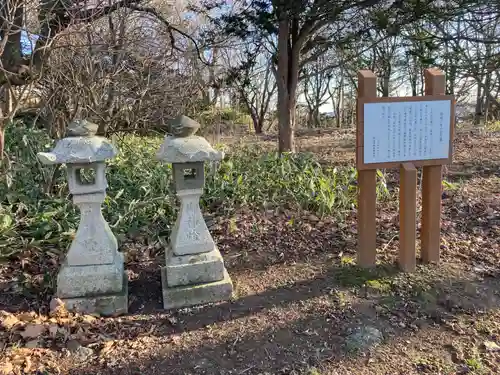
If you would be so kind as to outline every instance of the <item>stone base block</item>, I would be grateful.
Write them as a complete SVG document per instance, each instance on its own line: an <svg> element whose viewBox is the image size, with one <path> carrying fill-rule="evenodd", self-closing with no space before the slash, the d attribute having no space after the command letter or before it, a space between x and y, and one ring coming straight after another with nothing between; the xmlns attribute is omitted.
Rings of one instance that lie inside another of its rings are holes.
<svg viewBox="0 0 500 375"><path fill-rule="evenodd" d="M123 288L124 260L123 253L118 252L115 258L115 262L110 264L103 264L79 266L70 266L65 262L62 266L57 278L57 294L59 298L68 298L92 296L99 295L120 293Z"/></svg>
<svg viewBox="0 0 500 375"><path fill-rule="evenodd" d="M84 314L97 314L103 316L115 316L125 314L128 312L128 280L127 276L124 272L122 275L122 290L118 293L71 298L65 298L58 295L57 297L61 299L68 311L72 311Z"/></svg>
<svg viewBox="0 0 500 375"><path fill-rule="evenodd" d="M162 276L163 304L165 309L169 309L194 306L197 305L228 300L232 297L233 291L233 286L229 275L225 269L224 272L224 277L222 280L208 283L173 287L168 287L167 282L166 272L165 268L162 268Z"/></svg>
<svg viewBox="0 0 500 375"><path fill-rule="evenodd" d="M196 284L219 281L223 279L225 270L223 259L219 251L216 247L213 251L206 253L181 256L175 256L171 249L167 249L167 256L165 270L166 280L168 287Z"/></svg>

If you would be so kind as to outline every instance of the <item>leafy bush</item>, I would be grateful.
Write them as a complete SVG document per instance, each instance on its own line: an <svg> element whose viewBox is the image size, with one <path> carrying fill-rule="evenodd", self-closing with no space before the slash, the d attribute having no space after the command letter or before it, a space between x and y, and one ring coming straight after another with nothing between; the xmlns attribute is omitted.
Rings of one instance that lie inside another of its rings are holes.
<svg viewBox="0 0 500 375"><path fill-rule="evenodd" d="M489 131L495 132L500 131L500 121L491 121L487 123L486 128Z"/></svg>
<svg viewBox="0 0 500 375"><path fill-rule="evenodd" d="M313 154L285 154L281 156L276 153L266 153L253 146L243 146L231 154L221 163L219 171L206 184L206 201L214 198L225 197L226 204L236 205L281 206L286 206L290 208L300 208L325 214L338 213L350 209L355 199L355 192L356 170L352 168L342 168L324 167L315 160Z"/></svg>
<svg viewBox="0 0 500 375"><path fill-rule="evenodd" d="M204 212L231 211L242 205L257 207L283 207L313 211L319 214L333 214L340 217L354 207L356 196L356 170L351 167L336 168L321 165L315 159L313 154L287 154L267 153L254 146L241 146L229 151L227 157L217 165L206 165L206 182L202 205ZM64 247L72 237L78 225L79 213L69 198L64 167L47 167L40 165L36 157L36 152L52 148L54 144L42 131L21 126L9 126L6 135L6 149L10 162L9 174L3 175L0 186L0 254L6 256L23 248L52 245L56 247ZM167 235L173 223L177 204L171 190L171 166L155 161L155 155L162 141L159 137L138 137L129 135L123 138L115 137L113 140L120 150L119 156L108 162L107 177L109 187L107 198L103 205L103 213L118 237L138 235L152 237ZM379 177L378 195L383 198L388 193L381 173Z"/></svg>

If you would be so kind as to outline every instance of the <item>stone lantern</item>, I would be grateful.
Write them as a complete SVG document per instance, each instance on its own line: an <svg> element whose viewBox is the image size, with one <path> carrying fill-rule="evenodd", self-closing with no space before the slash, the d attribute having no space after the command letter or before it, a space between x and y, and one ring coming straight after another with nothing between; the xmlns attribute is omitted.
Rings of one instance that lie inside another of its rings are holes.
<svg viewBox="0 0 500 375"><path fill-rule="evenodd" d="M106 196L107 183L105 173L105 160L116 156L117 150L107 139L95 135L98 126L83 120L76 120L68 126L67 137L58 141L52 152L40 152L37 156L42 163L50 165L63 163L67 165L67 176L69 189L75 205L79 207L81 215L80 224L58 275L56 297L63 301L67 309L83 313L95 313L103 315L114 315L126 313L128 308L127 279L124 269L124 256L118 250L117 241L101 212L101 205Z"/></svg>
<svg viewBox="0 0 500 375"><path fill-rule="evenodd" d="M172 164L174 188L180 203L179 214L171 232L169 245L166 251L166 265L162 270L162 280L164 309L184 307L230 299L233 289L231 280L225 268L222 257L208 229L200 209L199 202L203 192L204 180L204 162L221 161L224 156L223 152L215 151L204 138L193 134L199 129L199 124L186 116L181 116L172 121L169 132L174 136L167 135L157 155L158 159Z"/></svg>

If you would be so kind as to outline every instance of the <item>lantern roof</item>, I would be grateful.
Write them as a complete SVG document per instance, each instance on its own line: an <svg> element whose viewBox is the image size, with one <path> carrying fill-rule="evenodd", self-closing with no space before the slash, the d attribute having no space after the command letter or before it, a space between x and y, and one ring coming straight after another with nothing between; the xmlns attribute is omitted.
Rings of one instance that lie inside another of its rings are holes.
<svg viewBox="0 0 500 375"><path fill-rule="evenodd" d="M40 152L36 155L42 163L47 165L60 164L85 164L104 161L115 157L118 153L116 147L107 139L103 137L95 135L97 131L98 125L85 120L75 120L67 127L67 137L59 140L53 150L49 152Z"/></svg>

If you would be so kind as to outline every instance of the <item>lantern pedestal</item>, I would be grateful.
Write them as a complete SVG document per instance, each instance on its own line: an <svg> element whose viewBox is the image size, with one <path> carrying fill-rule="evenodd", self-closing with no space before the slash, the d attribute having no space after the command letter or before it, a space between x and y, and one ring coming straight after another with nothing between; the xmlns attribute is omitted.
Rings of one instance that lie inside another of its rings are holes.
<svg viewBox="0 0 500 375"><path fill-rule="evenodd" d="M197 305L228 300L232 297L233 291L233 286L229 275L225 269L223 279L218 281L206 283L201 283L197 284L172 287L167 284L167 277L168 268L164 266L162 273L163 304L165 309L170 309Z"/></svg>
<svg viewBox="0 0 500 375"><path fill-rule="evenodd" d="M172 251L171 247L166 249L166 264L165 268L166 284L173 287L208 282L218 281L223 279L225 269L223 259L218 249L216 248L210 252L183 256L176 256Z"/></svg>
<svg viewBox="0 0 500 375"><path fill-rule="evenodd" d="M84 290L85 296L73 297L74 298L63 297L60 291L66 287L71 288L74 283L84 280L83 285L92 289L92 280L93 276L91 270L83 267L79 270L75 267L66 267L66 269L64 264L57 278L58 286L58 290L57 297L62 300L67 310L72 311L76 311L88 314L98 314L104 316L114 316L128 313L128 277L123 271L123 265L121 270L122 272L120 282L115 284L115 286L121 285L121 290L115 293L89 295L88 290ZM106 275L102 272L106 270L101 267L100 272L96 272L94 281ZM79 272L82 276L79 281L75 276ZM112 273L118 273L121 271L114 269ZM123 263L123 255L120 260Z"/></svg>

